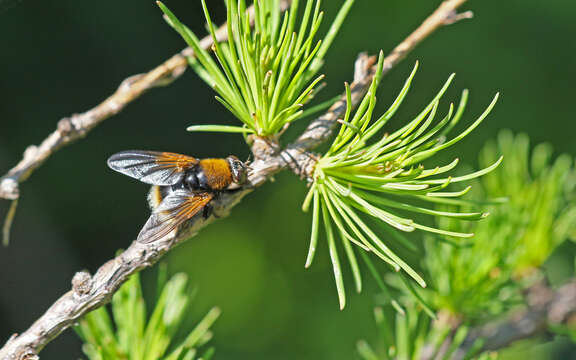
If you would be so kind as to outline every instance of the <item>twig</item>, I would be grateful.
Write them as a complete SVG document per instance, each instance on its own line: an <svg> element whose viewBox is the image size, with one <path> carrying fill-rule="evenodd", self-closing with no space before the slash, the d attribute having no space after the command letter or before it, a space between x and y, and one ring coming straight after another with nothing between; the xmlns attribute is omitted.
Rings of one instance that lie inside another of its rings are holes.
<svg viewBox="0 0 576 360"><path fill-rule="evenodd" d="M20 193L19 184L24 181L54 153L64 146L73 143L82 138L95 127L105 120L117 114L129 104L137 99L144 93L152 88L165 86L177 79L184 73L188 66L186 57L195 56L192 48L186 48L147 73L130 76L123 81L115 92L105 100L88 111L61 119L57 124L56 130L49 135L40 145L32 145L27 148L21 161L0 178L0 198L11 200L17 199ZM225 23L216 32L217 41L221 42L227 39L227 27ZM208 49L214 44L211 36L206 36L200 42L201 48ZM280 6L282 10L287 9L292 0L281 0ZM253 20L254 9L251 5L248 10L251 20Z"/></svg>
<svg viewBox="0 0 576 360"><path fill-rule="evenodd" d="M452 24L460 20L472 18L473 14L470 10L459 14L456 10L468 0L446 0L414 31L384 58L382 76L386 74L397 64L401 61L428 36L441 27ZM310 156L305 153L316 147L330 137L339 117L346 111L346 93L328 109L327 113L310 123L302 135L292 144L287 147L289 154L288 158L303 161ZM352 102L357 103L365 94L376 72L376 65L374 65L367 76L356 76L362 72L356 71L354 81L351 85ZM297 167L293 165L299 161L292 161L291 169L301 176L305 177L311 174L305 172L312 167ZM376 63L376 58L365 58L366 63ZM361 68L366 64L356 63Z"/></svg>
<svg viewBox="0 0 576 360"><path fill-rule="evenodd" d="M464 4L468 0L445 0L422 24L418 29L411 34L400 44L396 47L388 57L384 65L384 69L383 73L385 73L391 68L406 57L408 53L414 49L422 40L426 38L432 33L442 26L449 25L463 19L473 18L473 14L470 10L459 14L456 10Z"/></svg>
<svg viewBox="0 0 576 360"><path fill-rule="evenodd" d="M4 220L2 244L7 245L9 240L10 229L16 212L20 190L19 184L23 182L54 153L64 146L71 144L82 138L95 127L105 120L115 115L125 108L128 104L137 99L146 91L156 87L166 86L180 77L188 67L187 58L194 56L194 51L190 48L186 48L157 67L147 73L134 75L123 80L115 93L93 108L85 112L61 119L57 124L56 130L52 133L39 145L31 145L25 150L22 160L5 175L0 178L0 199L13 200L9 215ZM216 38L219 43L227 39L227 26L225 24L216 30ZM200 42L200 46L205 49L209 49L213 44L212 36L206 36ZM288 8L292 0L282 0L279 7L283 10ZM253 23L254 7L250 6L247 11Z"/></svg>
<svg viewBox="0 0 576 360"><path fill-rule="evenodd" d="M11 227L16 211L18 204L19 199L16 199L12 201L4 221L2 232L2 242L4 246L7 246L9 243Z"/></svg>
<svg viewBox="0 0 576 360"><path fill-rule="evenodd" d="M469 331L465 339L455 348L451 349L455 334L462 323L460 318L444 321L445 324L450 322L451 332L441 344L427 344L422 350L421 360L437 360L441 359L462 360L481 353L500 350L519 340L525 339L548 333L551 326L560 325L573 325L576 321L576 279L573 279L557 289L551 288L542 277L538 282L525 290L526 306L522 309L513 312L506 317L498 321L490 321ZM447 358L446 353L450 348L451 354ZM474 354L469 352L474 349Z"/></svg>
<svg viewBox="0 0 576 360"><path fill-rule="evenodd" d="M467 337L453 355L453 360L462 360L478 339L482 340L483 344L480 351L495 351L506 347L516 341L533 337L546 333L551 325L573 325L576 321L576 280L572 280L555 290L551 288L546 284L542 282L530 287L527 292L527 300L528 304L526 309L514 313L504 321L496 323L491 323L471 331Z"/></svg>
<svg viewBox="0 0 576 360"><path fill-rule="evenodd" d="M327 114L314 121L297 142L289 146L284 151L280 150L277 144L261 138L253 138L252 150L256 159L251 165L252 170L249 179L250 186L240 190L224 194L213 202L214 215L205 220L200 214L189 222L186 229L182 229L150 244L142 244L134 242L121 254L100 267L93 277L84 272L74 275L73 288L59 299L27 330L21 334L12 336L0 351L0 360L13 360L34 359L44 346L88 312L109 302L113 294L131 274L151 266L160 259L163 255L181 242L193 236L216 218L227 216L230 211L242 198L277 172L286 168L292 168L298 174L303 174L304 169L309 169L311 163L308 151L329 137L331 130L320 136L316 129L318 123L334 122L344 113L345 107L341 100L331 107ZM456 8L465 2L448 0L444 2L415 32L419 36L409 35L407 46L400 45L396 48L404 49L401 55L393 51L385 61L387 71L397 63L422 40L435 29L448 22L449 14L454 14ZM357 95L354 101L358 101L367 90L374 74L371 58L362 53L356 63L354 81L351 85ZM440 8L445 17L437 15ZM420 27L426 27L429 31L422 31ZM452 8L447 8L447 4L451 4ZM429 18L435 19L436 25Z"/></svg>

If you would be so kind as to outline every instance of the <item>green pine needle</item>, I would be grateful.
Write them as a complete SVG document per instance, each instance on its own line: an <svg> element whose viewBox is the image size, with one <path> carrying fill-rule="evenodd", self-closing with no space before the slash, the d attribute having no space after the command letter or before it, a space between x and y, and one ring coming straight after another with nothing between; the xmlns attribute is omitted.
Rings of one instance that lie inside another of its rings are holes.
<svg viewBox="0 0 576 360"><path fill-rule="evenodd" d="M372 252L387 263L395 271L402 270L422 287L427 287L424 279L391 248L400 245L412 250L418 249L402 233L418 230L458 238L469 238L474 234L464 231L454 231L422 224L420 219L422 214L435 218L442 217L458 220L477 221L486 217L487 213L480 211L443 211L433 208L439 198L447 198L457 203L461 203L460 197L469 192L469 187L459 191L444 191L453 183L467 182L493 171L502 162L502 156L481 170L461 176L446 175L457 166L458 160L444 166L425 167L421 162L450 147L465 137L485 119L496 103L498 93L482 115L462 132L452 138L447 138L449 131L453 129L461 119L468 95L467 91L463 92L462 99L456 111L450 106L447 115L436 121L440 101L453 79L453 74L428 105L411 121L391 134L381 132L398 109L408 92L417 69L417 64L394 102L384 114L377 118L373 114L376 104L376 92L382 72L383 57L380 53L378 70L368 92L354 113L350 102L338 133L326 154L319 159L316 165L310 190L302 207L306 210L312 205L313 217L311 244L306 266L311 266L322 222L326 230L341 307L345 302L342 273L334 238L338 236L342 239L345 253L349 260L357 290L361 289L361 277L354 251L365 251ZM362 218L372 218L383 224L382 228L389 236L384 238L368 225ZM350 88L346 85L346 91L350 99ZM431 313L427 305L422 305Z"/></svg>
<svg viewBox="0 0 576 360"><path fill-rule="evenodd" d="M90 360L116 359L139 360L191 360L205 358L208 350L203 354L199 354L199 349L211 338L210 327L219 316L220 310L214 307L196 326L182 342L173 341L184 321L191 301L187 283L187 276L181 273L175 275L166 282L164 272L160 271L158 284L162 285L160 294L151 315L147 318L144 300L138 274L133 275L120 289L113 297L111 309L112 318L107 308L100 308L86 315L74 329L84 342L83 351Z"/></svg>
<svg viewBox="0 0 576 360"><path fill-rule="evenodd" d="M576 170L573 159L565 154L553 159L551 147L547 144L539 144L531 151L528 137L522 134L514 135L509 131L501 131L496 140L489 142L480 152L480 164L484 166L491 163L502 154L507 158L502 167L478 180L471 195L476 200L500 198L506 197L508 201L486 205L491 215L484 221L475 224L458 222L448 217L437 218L438 227L461 232L474 231L476 235L472 246L460 248L434 241L426 241L427 258L425 263L437 292L432 300L436 305L469 319L485 319L487 315L498 315L508 310L521 300L519 288L522 279L528 277L545 262L553 251L576 232L576 206L573 201L576 194ZM457 208L452 204L440 204L438 211L467 211L473 206L461 203Z"/></svg>
<svg viewBox="0 0 576 360"><path fill-rule="evenodd" d="M443 351L442 359L452 359L456 349L461 348L464 342L471 331L470 327L463 325L453 334L453 329L447 324L440 321L434 321L421 306L418 302L406 302L407 309L405 314L396 312L390 307L378 307L373 311L378 331L377 346L371 346L366 340L360 340L357 344L357 352L362 360L395 359L420 359ZM498 355L490 351L482 352L482 340L478 339L464 354L458 355L465 359L494 360ZM451 337L448 350L443 348L449 336Z"/></svg>
<svg viewBox="0 0 576 360"><path fill-rule="evenodd" d="M350 0L345 1L324 39L316 39L324 14L320 10L320 0L306 0L302 18L298 19L299 0L292 1L291 8L280 15L279 1L255 1L254 6L254 26L251 28L245 0L226 0L228 34L232 34L225 43L214 43L212 54L201 48L198 38L162 3L157 3L166 16L168 22L183 38L194 51L196 56L190 60L190 65L204 81L218 93L217 100L244 124L243 130L237 127L192 127L193 131L217 131L253 133L259 136L270 136L278 133L289 124L311 113L302 109L314 96L314 92L325 75L317 75L326 54L354 2ZM205 0L201 0L210 35L216 39L216 31Z"/></svg>
<svg viewBox="0 0 576 360"><path fill-rule="evenodd" d="M218 125L197 125L193 126L189 126L186 131L193 132L217 132L236 133L240 133L249 134L254 132L253 130L245 127L234 126Z"/></svg>

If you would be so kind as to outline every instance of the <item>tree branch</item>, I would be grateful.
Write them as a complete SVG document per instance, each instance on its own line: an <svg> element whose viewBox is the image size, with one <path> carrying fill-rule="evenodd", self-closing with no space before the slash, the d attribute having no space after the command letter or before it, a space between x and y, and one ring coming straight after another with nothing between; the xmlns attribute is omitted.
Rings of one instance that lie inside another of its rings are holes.
<svg viewBox="0 0 576 360"><path fill-rule="evenodd" d="M554 290L542 281L526 290L527 308L514 313L502 322L488 324L471 331L459 348L455 352L453 358L457 360L462 360L478 339L484 341L480 351L495 351L506 347L516 341L533 337L547 333L551 325L563 325L574 324L576 320L576 278Z"/></svg>
<svg viewBox="0 0 576 360"><path fill-rule="evenodd" d="M0 178L0 198L15 200L20 196L19 185L24 181L53 154L61 148L82 138L95 127L105 120L117 114L129 104L137 99L147 91L156 87L166 86L179 78L188 68L187 57L194 56L194 51L190 48L186 48L147 73L134 75L123 80L117 90L105 100L88 111L66 117L58 121L56 129L39 145L32 145L27 148L21 161ZM226 40L228 36L226 23L216 31L216 37L218 42ZM208 49L213 45L213 38L209 34L200 41L201 48ZM280 5L281 9L285 11L289 6L292 0L281 0ZM247 10L252 22L253 20L254 9L251 5Z"/></svg>
<svg viewBox="0 0 576 360"><path fill-rule="evenodd" d="M337 119L342 116L346 107L344 97L332 106L327 113L314 121L295 143L290 145L284 150L280 150L278 144L266 139L253 138L252 149L255 159L251 166L248 186L237 191L225 193L211 203L214 209L212 217L206 219L199 215L190 220L184 229L180 229L155 242L148 244L142 244L135 241L121 254L101 266L93 277L85 272L76 273L72 282L72 289L55 302L29 329L19 335L14 334L0 351L0 359L5 360L35 359L44 346L88 312L106 304L122 284L131 274L153 265L167 252L183 241L191 237L214 220L228 215L230 211L242 198L277 172L288 167L300 175L308 174L314 162L308 152L330 136ZM420 42L435 30L443 25L451 23L456 10L466 0L449 0L442 3L438 9L385 59L385 73L401 60ZM354 81L351 85L355 95L352 102L357 103L366 92L374 74L374 59L362 53L356 63ZM119 95L120 99L127 99L118 108L107 106L108 116L113 115L147 89L158 84L160 80L177 78L183 70L181 67L167 67L172 70L159 70L154 81L150 81L140 86L134 96L127 94ZM27 176L57 148L71 142L59 143L59 134L54 135L57 145L52 148L48 145L48 153L37 163L33 162L38 150L33 150L29 157L30 170L21 169L23 175L12 179L17 185L19 181ZM79 132L78 127L73 127L74 133ZM148 73L143 77L154 77ZM136 83L143 80L138 76ZM134 83L130 83L129 88L134 87ZM175 55L171 60L178 57L183 55ZM89 129L78 136L84 135ZM173 60L178 64L180 60Z"/></svg>
<svg viewBox="0 0 576 360"><path fill-rule="evenodd" d="M346 112L346 93L330 107L326 114L311 122L307 128L294 143L288 146L284 155L284 159L289 159L289 167L297 174L303 177L310 176L314 161L310 167L310 155L306 153L319 145L331 136L333 130L338 124L337 120ZM401 61L425 39L441 27L452 24L460 20L472 18L473 14L470 10L459 14L456 10L468 0L445 0L424 22L385 57L383 65L382 77ZM351 86L352 103L358 103L368 90L373 77L376 72L376 65L372 66L368 75L363 77L360 70L369 63L373 64L377 61L376 57L366 58L364 63L357 62L354 81ZM309 166L297 165L303 162Z"/></svg>

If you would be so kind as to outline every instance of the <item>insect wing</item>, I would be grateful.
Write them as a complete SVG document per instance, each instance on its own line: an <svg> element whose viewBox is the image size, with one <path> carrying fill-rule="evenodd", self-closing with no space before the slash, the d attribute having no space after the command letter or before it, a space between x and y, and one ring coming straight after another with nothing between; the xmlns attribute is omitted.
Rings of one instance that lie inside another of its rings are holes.
<svg viewBox="0 0 576 360"><path fill-rule="evenodd" d="M213 194L208 192L196 193L186 190L181 189L173 192L165 198L152 214L138 235L137 241L144 243L150 243L160 239L168 234L190 219L203 209L213 199Z"/></svg>
<svg viewBox="0 0 576 360"><path fill-rule="evenodd" d="M186 170L198 164L198 159L188 156L174 153L132 150L117 153L111 156L107 162L109 167L114 170L148 184L155 185L166 186L175 185L183 179Z"/></svg>

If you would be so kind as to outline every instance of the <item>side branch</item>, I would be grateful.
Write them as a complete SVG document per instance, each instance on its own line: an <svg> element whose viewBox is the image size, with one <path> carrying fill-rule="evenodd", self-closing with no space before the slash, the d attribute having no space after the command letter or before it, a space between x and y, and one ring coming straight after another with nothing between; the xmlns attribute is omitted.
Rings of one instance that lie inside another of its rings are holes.
<svg viewBox="0 0 576 360"><path fill-rule="evenodd" d="M72 289L55 302L28 330L19 335L14 334L0 351L0 360L14 360L35 359L44 346L87 313L106 304L130 275L154 264L167 252L183 241L191 237L214 220L228 215L231 209L245 196L280 170L289 168L297 174L307 176L314 164L314 156L308 152L329 137L337 119L343 115L346 108L344 100L340 100L330 108L327 113L314 121L295 143L283 150L275 143L265 139L253 138L252 148L255 158L248 181L251 186L237 191L224 194L212 203L214 215L207 219L199 215L192 219L185 229L180 229L177 234L172 233L157 241L149 244L142 244L135 241L121 254L106 263L92 276L85 272L76 273L72 281ZM69 125L61 125L66 130L70 131L75 135L67 135L72 140L61 140L60 128L44 142L50 141L43 150L47 153L37 162L39 149L32 149L21 165L16 166L13 175L2 178L2 184L8 178L15 187L15 199L18 195L17 185L58 148L79 138L104 119L116 113L146 90L177 78L185 68L184 54L179 54L169 60L171 66L157 68L158 74L147 73L128 82L128 88L127 93L115 94L117 102L106 100L102 118L96 118L90 128L79 128L70 120L66 121ZM455 10L466 0L449 0L444 2L424 23L397 48L404 49L401 55L395 49L385 60L385 73L401 60L423 39L440 26L454 22ZM374 59L362 53L356 63L354 81L351 85L355 94L353 102L358 102L366 92L375 73ZM0 182L0 197L6 197ZM317 129L323 126L330 130L321 132Z"/></svg>
<svg viewBox="0 0 576 360"><path fill-rule="evenodd" d="M72 143L83 137L91 130L105 120L121 111L130 103L142 95L145 91L154 87L164 85L178 78L185 70L187 65L185 56L179 53L148 73L132 76L123 81L115 93L93 108L85 112L61 119L57 124L56 130L52 133L38 146L34 145L29 146L24 153L23 159L5 175L0 180L0 198L15 200L19 197L19 184L24 181L55 152L64 146ZM211 37L209 41L204 41L204 46L211 46Z"/></svg>
<svg viewBox="0 0 576 360"><path fill-rule="evenodd" d="M383 73L385 73L402 60L419 44L432 33L442 26L449 25L464 19L469 19L473 17L472 11L467 11L459 14L456 10L464 4L468 0L445 0L421 25L418 29L411 34L400 44L399 44L385 60Z"/></svg>
<svg viewBox="0 0 576 360"><path fill-rule="evenodd" d="M72 143L86 136L88 132L105 120L115 115L121 111L129 104L137 99L148 90L156 87L165 86L177 79L184 73L188 66L186 57L195 56L192 48L186 48L149 72L131 76L125 79L114 93L105 100L88 111L63 118L57 124L56 130L49 135L40 145L32 145L27 148L21 161L0 178L0 198L12 200L16 200L20 196L19 185L24 181L54 153L64 146ZM216 32L217 41L221 42L227 39L227 27L225 23ZM209 49L213 44L213 38L209 35L202 39L200 43L202 48ZM289 7L291 0L283 0L280 4L282 11ZM254 9L252 5L248 10L253 21Z"/></svg>
<svg viewBox="0 0 576 360"><path fill-rule="evenodd" d="M308 177L313 169L314 162L310 160L310 156L308 152L324 142L331 136L334 129L338 123L337 121L346 112L346 94L343 94L339 100L331 106L325 114L311 122L307 128L294 143L288 146L283 157L287 159L288 165L295 173L303 177ZM468 0L445 0L431 15L426 18L422 24L388 54L384 59L382 77L401 61L425 39L441 27L452 24L463 19L473 18L473 14L470 10L459 14L456 10ZM352 106L355 107L368 90L376 71L376 57L369 57L365 55L363 60L361 56L356 63L354 82L350 85L351 90ZM305 161L309 166L297 165ZM365 66L369 67L368 73Z"/></svg>
<svg viewBox="0 0 576 360"><path fill-rule="evenodd" d="M543 282L530 287L527 291L526 296L528 304L527 308L521 311L513 313L510 317L501 322L488 324L472 331L453 355L456 360L464 359L466 354L479 338L484 342L480 351L495 351L506 347L516 341L533 337L547 333L550 327L556 325L573 325L576 321L576 280L572 280L557 289L553 289Z"/></svg>

